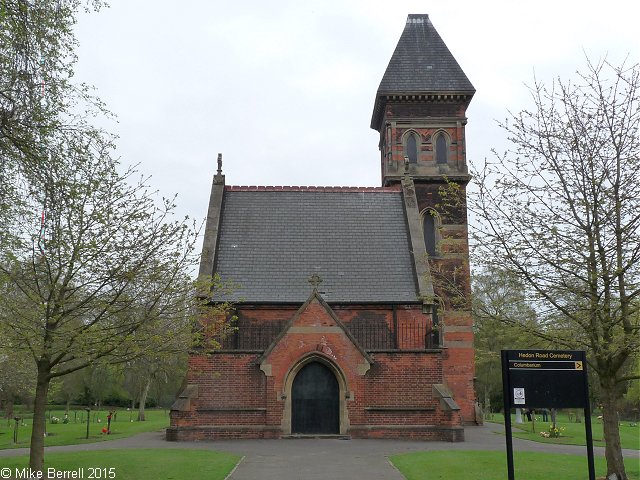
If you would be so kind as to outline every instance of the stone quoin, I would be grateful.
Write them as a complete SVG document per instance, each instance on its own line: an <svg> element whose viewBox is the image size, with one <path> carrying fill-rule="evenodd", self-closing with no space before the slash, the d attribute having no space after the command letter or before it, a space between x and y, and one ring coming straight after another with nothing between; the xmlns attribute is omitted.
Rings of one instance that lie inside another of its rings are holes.
<svg viewBox="0 0 640 480"><path fill-rule="evenodd" d="M458 441L464 440L463 424L474 422L474 364L465 191L469 179L465 145L466 110L475 90L426 15L409 15L403 32L382 79L374 103L371 127L379 132L381 187L351 187L227 186L220 156L213 180L199 275L217 274L239 286L223 299L233 301L238 330L222 340L220 350L191 352L184 386L172 407L168 441L234 438L278 438L300 435L338 435L356 438L397 438Z"/></svg>

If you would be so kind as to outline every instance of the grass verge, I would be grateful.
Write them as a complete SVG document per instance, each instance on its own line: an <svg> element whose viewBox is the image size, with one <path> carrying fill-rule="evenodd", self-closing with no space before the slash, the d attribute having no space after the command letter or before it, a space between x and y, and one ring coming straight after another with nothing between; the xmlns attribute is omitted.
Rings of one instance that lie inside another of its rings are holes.
<svg viewBox="0 0 640 480"><path fill-rule="evenodd" d="M515 416L512 415L512 426L513 436L519 438L544 443L561 444L582 445L586 445L585 428L584 423L576 423L563 414L558 416L557 425L561 430L561 436L558 438L546 438L540 435L540 432L548 431L550 426L550 422L535 421L535 430L532 422L527 422L520 424L515 424ZM624 421L620 425L620 435L622 448L640 450L640 427L637 423ZM602 423L594 416L592 419L593 446L605 447ZM497 423L504 423L503 416L496 414L490 422Z"/></svg>
<svg viewBox="0 0 640 480"><path fill-rule="evenodd" d="M102 429L106 427L108 410L91 412L89 428L89 439L86 438L87 427L85 413L73 415L77 412L70 412L69 423L51 423L50 418L57 417L61 422L64 417L64 411L52 410L48 412L46 430L45 446L81 444L112 440L129 437L139 433L164 429L169 425L169 419L168 412L164 410L147 410L146 411L146 419L143 423L135 420L137 412L129 412L125 410L118 411L111 423L111 435L102 434ZM13 443L15 422L2 419L0 423L0 449L29 447L31 434L31 419L19 422L18 431L18 443Z"/></svg>
<svg viewBox="0 0 640 480"><path fill-rule="evenodd" d="M47 475L47 469L51 468L61 479L63 473L76 471L83 474L75 477L68 476L65 478L89 478L123 480L182 480L186 478L190 480L221 480L225 478L242 457L233 454L204 450L170 449L133 449L131 450L109 450L56 453L47 454L45 458L45 479ZM10 469L16 478L21 477L15 474L28 466L28 456L2 458L2 467ZM56 478L50 475L48 478Z"/></svg>
<svg viewBox="0 0 640 480"><path fill-rule="evenodd" d="M468 480L503 480L507 478L506 457L503 452L479 451L433 451L411 453L392 456L390 459L407 480L432 480L445 479ZM586 456L524 452L514 452L515 477L530 480L547 480L551 478L566 480L583 480L589 476ZM625 463L629 480L640 480L640 466L637 459L627 459ZM606 472L605 459L597 456L595 462L597 476L603 477Z"/></svg>

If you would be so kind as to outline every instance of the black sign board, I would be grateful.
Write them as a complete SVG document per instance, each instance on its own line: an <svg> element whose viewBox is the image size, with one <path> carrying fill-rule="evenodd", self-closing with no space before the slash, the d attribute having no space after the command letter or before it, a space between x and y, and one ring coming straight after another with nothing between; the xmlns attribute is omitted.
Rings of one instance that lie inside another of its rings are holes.
<svg viewBox="0 0 640 480"><path fill-rule="evenodd" d="M510 388L509 400L512 408L569 408L573 407L584 408L588 400L586 389L586 378L585 355L583 351L506 350L506 365Z"/></svg>
<svg viewBox="0 0 640 480"><path fill-rule="evenodd" d="M502 367L504 407L507 454L508 480L514 480L513 452L511 422L511 408L533 409L538 408L583 408L584 412L589 476L589 480L595 480L595 475L590 412L588 396L588 386L586 356L584 351L526 350L502 350Z"/></svg>

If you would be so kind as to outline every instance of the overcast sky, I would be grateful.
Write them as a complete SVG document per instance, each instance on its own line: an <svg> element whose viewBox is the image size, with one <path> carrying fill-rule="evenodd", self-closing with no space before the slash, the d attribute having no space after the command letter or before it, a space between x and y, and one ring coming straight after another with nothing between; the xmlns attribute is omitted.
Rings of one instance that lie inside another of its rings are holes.
<svg viewBox="0 0 640 480"><path fill-rule="evenodd" d="M494 148L505 150L504 135L495 121L530 104L525 85L536 77L545 81L568 76L585 65L585 54L596 60L606 55L616 65L628 55L631 64L640 60L640 8L635 0L586 1L560 0L517 1L317 0L174 1L110 0L110 7L96 14L80 15L78 26L79 49L78 79L96 86L98 95L119 118L107 128L119 135L118 152L125 164L140 163L140 171L152 176L151 183L166 197L178 193L179 214L204 219L218 151L223 154L227 185L338 185L379 186L378 133L369 128L376 90L403 29L408 13L429 13L431 21L477 90L468 110L467 142L468 162L480 162Z"/></svg>

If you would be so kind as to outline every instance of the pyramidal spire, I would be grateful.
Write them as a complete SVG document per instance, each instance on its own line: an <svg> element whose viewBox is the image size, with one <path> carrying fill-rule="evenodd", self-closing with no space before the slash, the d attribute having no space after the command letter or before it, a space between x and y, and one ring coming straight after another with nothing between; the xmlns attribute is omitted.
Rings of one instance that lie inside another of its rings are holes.
<svg viewBox="0 0 640 480"><path fill-rule="evenodd" d="M463 95L469 98L475 93L475 89L451 53L431 22L427 14L409 14L404 29L378 88L371 127L377 129L384 98L390 95L436 95L441 94L450 95L454 94Z"/></svg>
<svg viewBox="0 0 640 480"><path fill-rule="evenodd" d="M379 86L378 93L437 93L443 92L469 93L476 91L440 36L426 14L410 14L403 32Z"/></svg>

